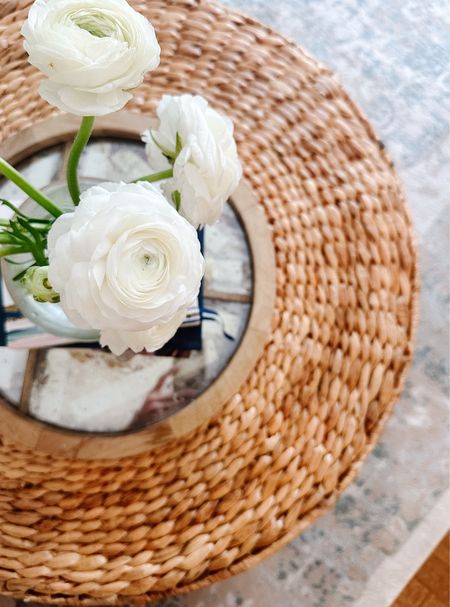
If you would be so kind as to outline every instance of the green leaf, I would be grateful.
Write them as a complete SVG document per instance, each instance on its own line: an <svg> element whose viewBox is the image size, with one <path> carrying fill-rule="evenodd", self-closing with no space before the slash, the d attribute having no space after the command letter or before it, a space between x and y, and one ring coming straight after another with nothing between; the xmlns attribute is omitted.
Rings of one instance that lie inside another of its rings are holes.
<svg viewBox="0 0 450 607"><path fill-rule="evenodd" d="M18 208L9 201L0 197L0 203L6 206L12 210L16 215L21 217L32 223L42 224L46 226L50 226L55 221L49 219L32 217L25 214ZM5 226L10 224L8 220L0 220L0 224Z"/></svg>
<svg viewBox="0 0 450 607"><path fill-rule="evenodd" d="M32 236L34 236L35 240L40 241L41 237L39 233L36 229L32 227L30 222L24 218L20 216L17 216L17 221L24 230L29 232Z"/></svg>
<svg viewBox="0 0 450 607"><path fill-rule="evenodd" d="M23 234L17 221L16 218L12 218L9 223L10 227L11 230L14 235L21 240L25 239L24 238Z"/></svg>
<svg viewBox="0 0 450 607"><path fill-rule="evenodd" d="M23 246L17 245L0 245L0 257L4 257L9 255L26 253L30 252L28 248Z"/></svg>
<svg viewBox="0 0 450 607"><path fill-rule="evenodd" d="M176 134L176 156L178 156L182 149L182 141L180 136L178 132Z"/></svg>
<svg viewBox="0 0 450 607"><path fill-rule="evenodd" d="M177 212L179 212L181 204L181 195L179 191L174 191L171 196L175 206Z"/></svg>
<svg viewBox="0 0 450 607"><path fill-rule="evenodd" d="M13 281L17 281L21 280L29 269L34 266L34 262L18 274L17 275L13 277Z"/></svg>
<svg viewBox="0 0 450 607"><path fill-rule="evenodd" d="M9 208L17 215L19 216L26 217L17 207L7 200L2 198L0 198L0 203Z"/></svg>
<svg viewBox="0 0 450 607"><path fill-rule="evenodd" d="M169 159L174 160L176 159L176 152L173 152L169 150L160 144L155 138L153 134L152 130L150 130L150 135L155 145L160 149L164 156L165 156Z"/></svg>
<svg viewBox="0 0 450 607"><path fill-rule="evenodd" d="M9 244L13 243L14 244L17 242L14 237L14 235L10 232L5 231L1 231L0 234L0 244Z"/></svg>
<svg viewBox="0 0 450 607"><path fill-rule="evenodd" d="M17 240L21 240L21 243L25 243L29 245L29 246L33 246L33 242L24 232L18 217L16 217L10 220L10 228Z"/></svg>

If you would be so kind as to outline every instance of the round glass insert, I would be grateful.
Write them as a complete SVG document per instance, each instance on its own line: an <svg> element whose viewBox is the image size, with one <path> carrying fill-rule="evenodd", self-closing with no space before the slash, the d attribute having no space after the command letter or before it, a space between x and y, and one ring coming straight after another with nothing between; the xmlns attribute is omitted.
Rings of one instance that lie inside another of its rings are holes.
<svg viewBox="0 0 450 607"><path fill-rule="evenodd" d="M221 373L237 348L247 325L251 304L253 278L249 248L244 231L232 204L227 204L223 216L216 225L204 229L204 253L206 261L206 271L203 283L203 297L197 310L202 319L199 323L195 311L170 344L155 354L124 354L120 358L100 348L97 343L88 343L73 336L52 335L21 315L3 282L1 330L4 344L0 349L0 396L22 412L55 426L72 430L105 433L129 431L149 426L180 411L206 390ZM132 141L108 139L94 139L88 146L80 162L80 179L84 181L130 181L148 172L143 145ZM64 161L69 144L52 147L17 166L33 184L42 189L64 180ZM0 187L0 196L20 206L27 196L9 182L3 181ZM0 210L2 217L8 216L8 208Z"/></svg>

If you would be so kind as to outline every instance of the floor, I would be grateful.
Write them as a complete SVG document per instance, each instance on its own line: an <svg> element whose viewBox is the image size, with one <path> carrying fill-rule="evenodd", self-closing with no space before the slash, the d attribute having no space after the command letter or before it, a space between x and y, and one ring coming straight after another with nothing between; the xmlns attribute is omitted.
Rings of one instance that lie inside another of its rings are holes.
<svg viewBox="0 0 450 607"><path fill-rule="evenodd" d="M449 534L447 533L426 561L405 588L391 607L446 607L450 604L449 591Z"/></svg>

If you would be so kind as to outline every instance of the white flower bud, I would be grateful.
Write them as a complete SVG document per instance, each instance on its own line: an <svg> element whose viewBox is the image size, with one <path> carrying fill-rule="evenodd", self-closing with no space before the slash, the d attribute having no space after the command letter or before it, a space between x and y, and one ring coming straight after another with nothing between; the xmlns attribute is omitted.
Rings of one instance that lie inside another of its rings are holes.
<svg viewBox="0 0 450 607"><path fill-rule="evenodd" d="M48 302L49 303L58 303L60 300L60 296L53 288L48 279L48 266L31 266L22 278L21 283L24 287L33 297L35 301L42 303Z"/></svg>

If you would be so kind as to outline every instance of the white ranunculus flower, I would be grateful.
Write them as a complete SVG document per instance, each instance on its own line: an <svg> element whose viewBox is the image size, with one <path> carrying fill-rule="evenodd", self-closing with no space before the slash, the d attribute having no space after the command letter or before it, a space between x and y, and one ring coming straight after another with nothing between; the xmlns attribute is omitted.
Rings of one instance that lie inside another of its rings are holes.
<svg viewBox="0 0 450 607"><path fill-rule="evenodd" d="M102 332L100 341L102 346L107 346L115 353L121 353L130 347L136 352L146 349L153 351L157 350L164 346L174 335L183 322L186 316L186 308L182 308L179 312L175 314L171 320L144 331L122 331L115 329L106 329Z"/></svg>
<svg viewBox="0 0 450 607"><path fill-rule="evenodd" d="M201 225L215 223L222 213L224 203L237 187L242 175L242 170L233 136L233 124L231 120L210 107L203 97L185 94L180 96L163 95L156 111L160 121L158 129L143 133L143 139L146 143L146 150L152 170L159 171L173 167L173 177L164 183L162 187L169 199L176 205L176 191L180 196L179 212L195 227Z"/></svg>
<svg viewBox="0 0 450 607"><path fill-rule="evenodd" d="M130 184L120 183L107 183L92 187L83 193L79 204L73 212L62 215L54 223L48 235L49 280L60 295L62 307L70 320L79 327L101 330L101 344L107 346L117 355L129 348L136 352L144 349L151 351L158 349L173 336L198 294L204 269L204 263L195 229L169 205L156 186L143 182Z"/></svg>
<svg viewBox="0 0 450 607"><path fill-rule="evenodd" d="M159 65L160 49L153 27L145 17L137 12L124 0L35 0L21 31L25 38L24 47L28 54L30 63L42 71L49 78L40 84L40 95L51 104L70 113L83 116L107 114L121 109L132 97L131 91L142 83L146 71L155 69Z"/></svg>

